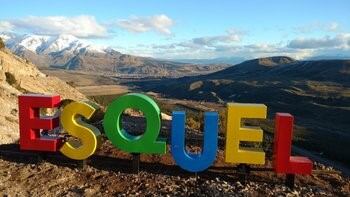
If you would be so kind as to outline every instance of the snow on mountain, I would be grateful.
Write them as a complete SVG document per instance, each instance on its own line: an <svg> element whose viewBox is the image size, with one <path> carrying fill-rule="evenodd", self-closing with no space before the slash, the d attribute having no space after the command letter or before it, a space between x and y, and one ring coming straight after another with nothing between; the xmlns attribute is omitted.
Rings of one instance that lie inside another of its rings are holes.
<svg viewBox="0 0 350 197"><path fill-rule="evenodd" d="M73 51L78 50L83 47L87 47L85 46L88 45L80 41L75 37L70 35L59 35L59 36L49 39L48 42L44 43L44 50L40 51L42 53L46 54L48 53L62 51L62 50Z"/></svg>
<svg viewBox="0 0 350 197"><path fill-rule="evenodd" d="M71 35L66 35L66 34L55 36L33 35L18 35L10 33L2 33L0 35L6 43L7 47L14 51L28 50L38 55L43 54L47 54L59 52L70 53L75 53L73 54L79 53L80 50L95 52L104 53L107 48L101 46L93 45L83 40L81 40Z"/></svg>
<svg viewBox="0 0 350 197"><path fill-rule="evenodd" d="M7 41L12 40L16 37L16 34L10 33L6 32L8 33L0 33L0 35L1 39L5 42L9 42Z"/></svg>
<svg viewBox="0 0 350 197"><path fill-rule="evenodd" d="M19 47L23 47L29 50L34 52L38 52L40 49L44 48L44 44L49 41L49 37L45 36L41 36L33 35L31 36L27 36L22 39L19 39L17 44L15 43L14 42L12 47L14 48L14 49Z"/></svg>
<svg viewBox="0 0 350 197"><path fill-rule="evenodd" d="M89 45L85 47L86 51L93 52L104 53L108 53L114 51L116 51L110 47L107 47L95 45Z"/></svg>

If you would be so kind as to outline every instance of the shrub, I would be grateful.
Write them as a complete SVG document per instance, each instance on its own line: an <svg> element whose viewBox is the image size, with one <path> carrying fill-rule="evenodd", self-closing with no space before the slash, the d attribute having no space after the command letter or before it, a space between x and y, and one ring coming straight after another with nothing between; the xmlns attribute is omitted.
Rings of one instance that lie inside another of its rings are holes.
<svg viewBox="0 0 350 197"><path fill-rule="evenodd" d="M189 128L199 130L200 128L200 123L193 118L194 117L190 117L188 118L187 119L187 124Z"/></svg>
<svg viewBox="0 0 350 197"><path fill-rule="evenodd" d="M220 133L224 134L226 133L226 124L227 118L226 120L227 113L226 109L223 109L219 111L219 125L220 131L218 132L222 132Z"/></svg>
<svg viewBox="0 0 350 197"><path fill-rule="evenodd" d="M67 81L66 83L72 87L75 87L76 86L74 82L75 81Z"/></svg>
<svg viewBox="0 0 350 197"><path fill-rule="evenodd" d="M0 36L0 49L4 49L5 47L5 45L2 39L1 38Z"/></svg>
<svg viewBox="0 0 350 197"><path fill-rule="evenodd" d="M17 81L15 77L12 73L8 72L5 72L6 80L7 83L12 86L13 85L17 83Z"/></svg>

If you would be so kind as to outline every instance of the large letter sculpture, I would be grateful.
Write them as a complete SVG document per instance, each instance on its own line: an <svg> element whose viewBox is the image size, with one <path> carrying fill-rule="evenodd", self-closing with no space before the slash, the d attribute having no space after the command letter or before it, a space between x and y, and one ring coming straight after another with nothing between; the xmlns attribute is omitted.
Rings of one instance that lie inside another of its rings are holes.
<svg viewBox="0 0 350 197"><path fill-rule="evenodd" d="M277 113L275 120L275 126L274 149L274 167L276 173L297 174L311 174L312 168L312 161L305 157L295 156L291 156L291 148L293 132L293 125L294 117L287 113Z"/></svg>
<svg viewBox="0 0 350 197"><path fill-rule="evenodd" d="M166 142L162 140L161 141L157 140L160 131L161 125L160 116L161 116L159 107L151 98L143 94L131 93L120 97L113 101L107 108L104 118L103 126L106 134L113 144L113 145L122 150L128 152L133 153L166 154ZM143 135L137 136L131 135L121 127L121 117L124 110L130 108L138 109L143 112L146 119L146 130Z"/></svg>
<svg viewBox="0 0 350 197"><path fill-rule="evenodd" d="M18 97L19 111L20 144L20 150L28 150L43 151L56 152L61 145L62 141L59 137L45 137L41 136L41 130L51 130L59 126L59 121L58 117L40 117L40 108L55 108L59 107L60 103L60 96L58 95L46 96L48 95L29 94L21 95Z"/></svg>
<svg viewBox="0 0 350 197"><path fill-rule="evenodd" d="M215 160L216 156L218 135L218 114L215 112L206 112L204 118L204 143L201 154L197 154L187 153L185 145L185 112L173 112L172 124L171 141L171 151L174 159L176 163L182 168L189 171L193 172L197 172L202 171L206 169L212 165Z"/></svg>
<svg viewBox="0 0 350 197"><path fill-rule="evenodd" d="M241 118L266 118L267 107L262 104L248 104L232 103L228 103L227 128L226 136L226 140L225 161L231 163L261 164L265 164L265 154L262 149L254 148L244 148L240 147L241 141L248 142L261 142L263 137L263 132L260 128L250 127L241 127Z"/></svg>

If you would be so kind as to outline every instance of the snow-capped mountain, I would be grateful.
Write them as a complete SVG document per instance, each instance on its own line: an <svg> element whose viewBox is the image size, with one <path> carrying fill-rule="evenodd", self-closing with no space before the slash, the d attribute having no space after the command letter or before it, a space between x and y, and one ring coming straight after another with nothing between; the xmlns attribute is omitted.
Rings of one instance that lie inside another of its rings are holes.
<svg viewBox="0 0 350 197"><path fill-rule="evenodd" d="M84 40L79 39L71 35L46 36L44 35L20 35L12 33L2 33L0 36L6 44L7 48L8 48L18 55L29 60L40 67L52 67L70 69L87 69L96 71L103 65L107 62L109 67L113 67L111 61L110 63L107 57L103 62L100 57L113 54L121 54L108 47L105 47L92 44ZM85 63L82 62L89 59L89 61ZM96 63L96 57L99 61ZM91 58L95 58L92 61ZM88 66L87 64L92 64Z"/></svg>
<svg viewBox="0 0 350 197"><path fill-rule="evenodd" d="M201 66L190 64L159 60L154 59L123 54L109 47L99 46L77 38L71 35L46 36L42 35L19 35L11 33L0 33L0 37L4 40L6 46L16 54L32 62L40 68L56 68L74 70L80 70L113 74L134 74L144 76L178 76L200 74L216 71L225 67L222 65Z"/></svg>
<svg viewBox="0 0 350 197"><path fill-rule="evenodd" d="M14 51L23 50L28 50L37 54L47 54L61 52L66 52L77 53L81 50L87 50L95 52L104 53L107 47L96 46L89 43L81 40L71 35L64 35L66 34L55 36L33 35L22 35L10 34L0 34L0 37L3 37L6 44L8 48Z"/></svg>

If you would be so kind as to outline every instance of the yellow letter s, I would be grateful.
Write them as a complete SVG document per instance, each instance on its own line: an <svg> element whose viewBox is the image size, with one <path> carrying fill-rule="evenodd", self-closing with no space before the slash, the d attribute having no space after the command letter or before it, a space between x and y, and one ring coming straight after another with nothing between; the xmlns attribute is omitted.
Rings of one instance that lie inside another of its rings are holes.
<svg viewBox="0 0 350 197"><path fill-rule="evenodd" d="M60 116L61 125L65 130L70 135L74 137L79 138L80 142L78 143L74 140L68 140L60 149L61 153L68 157L72 159L79 160L83 160L94 154L96 150L100 145L100 134L99 130L95 127L82 121L81 117L88 119L90 119L96 110L98 108L88 103L82 102L73 102L65 106Z"/></svg>

